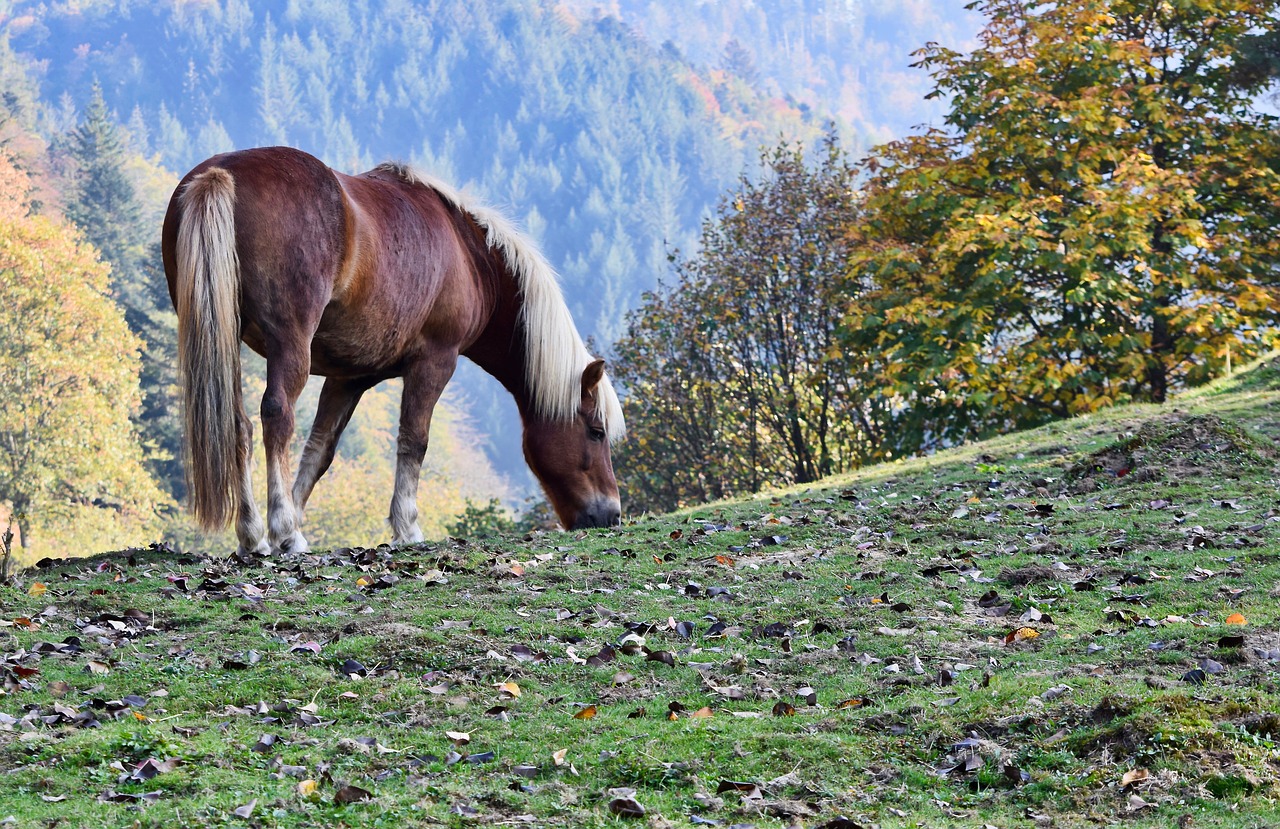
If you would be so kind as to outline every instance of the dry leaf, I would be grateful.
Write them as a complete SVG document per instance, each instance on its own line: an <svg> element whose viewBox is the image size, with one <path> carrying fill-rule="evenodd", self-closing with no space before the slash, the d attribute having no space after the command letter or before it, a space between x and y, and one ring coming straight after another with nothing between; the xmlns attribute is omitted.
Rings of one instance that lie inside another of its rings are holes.
<svg viewBox="0 0 1280 829"><path fill-rule="evenodd" d="M633 798L616 798L611 800L608 807L611 813L617 816L627 818L637 818L644 817L647 810Z"/></svg>
<svg viewBox="0 0 1280 829"><path fill-rule="evenodd" d="M576 712L573 716L574 719L585 720L595 717L598 709L595 705L589 705Z"/></svg>
<svg viewBox="0 0 1280 829"><path fill-rule="evenodd" d="M558 767L565 765L568 748L553 751L552 757L554 765Z"/></svg>
<svg viewBox="0 0 1280 829"><path fill-rule="evenodd" d="M334 803L338 805L368 801L373 799L373 794L370 792L357 786L347 785L337 791L334 798Z"/></svg>
<svg viewBox="0 0 1280 829"><path fill-rule="evenodd" d="M1150 776L1148 769L1138 768L1125 773L1121 779L1122 788L1127 788L1135 784L1147 781Z"/></svg>
<svg viewBox="0 0 1280 829"><path fill-rule="evenodd" d="M1229 625L1244 625L1248 623L1246 619L1241 613L1234 613L1226 618L1225 623Z"/></svg>
<svg viewBox="0 0 1280 829"><path fill-rule="evenodd" d="M1040 633L1029 627L1020 627L1006 636L1004 642L1008 644L1030 640L1039 637Z"/></svg>
<svg viewBox="0 0 1280 829"><path fill-rule="evenodd" d="M521 695L521 690L515 681L508 681L496 685L500 693L518 699Z"/></svg>

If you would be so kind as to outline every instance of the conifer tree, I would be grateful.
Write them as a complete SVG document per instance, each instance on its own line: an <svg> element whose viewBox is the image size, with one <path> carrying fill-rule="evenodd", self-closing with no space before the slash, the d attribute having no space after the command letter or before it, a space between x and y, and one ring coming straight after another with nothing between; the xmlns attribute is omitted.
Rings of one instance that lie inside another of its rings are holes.
<svg viewBox="0 0 1280 829"><path fill-rule="evenodd" d="M137 266L142 254L141 210L133 187L124 173L125 152L123 139L106 106L101 86L95 83L90 100L80 124L69 136L68 151L75 167L74 197L67 206L67 214L111 266L114 286L119 290ZM129 307L146 303L126 302Z"/></svg>
<svg viewBox="0 0 1280 829"><path fill-rule="evenodd" d="M134 420L147 440L152 471L176 497L181 495L180 428L177 422L174 373L176 342L173 316L169 312L164 278L159 267L158 228L149 229L143 224L141 204L125 172L127 153L123 134L107 108L100 85L95 84L83 118L66 140L66 150L73 164L74 182L66 213L111 267L111 291L123 309L130 331L144 342L142 377L144 398Z"/></svg>

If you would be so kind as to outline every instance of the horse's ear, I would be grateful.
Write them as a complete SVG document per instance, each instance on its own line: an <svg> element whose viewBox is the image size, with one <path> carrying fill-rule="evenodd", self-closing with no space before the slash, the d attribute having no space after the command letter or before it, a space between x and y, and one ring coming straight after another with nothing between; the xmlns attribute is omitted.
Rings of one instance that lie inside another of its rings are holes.
<svg viewBox="0 0 1280 829"><path fill-rule="evenodd" d="M582 386L582 392L584 396L590 394L600 382L604 375L605 365L604 359L596 359L584 369L581 382Z"/></svg>

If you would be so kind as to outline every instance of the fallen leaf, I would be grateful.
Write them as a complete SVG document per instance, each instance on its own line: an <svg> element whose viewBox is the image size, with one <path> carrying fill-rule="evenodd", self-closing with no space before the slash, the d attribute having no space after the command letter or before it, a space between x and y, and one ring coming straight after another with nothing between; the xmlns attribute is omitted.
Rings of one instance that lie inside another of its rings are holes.
<svg viewBox="0 0 1280 829"><path fill-rule="evenodd" d="M335 793L334 802L337 805L341 805L372 800L374 796L371 792L356 786L348 785L342 787Z"/></svg>
<svg viewBox="0 0 1280 829"><path fill-rule="evenodd" d="M1148 780L1150 776L1149 770L1142 768L1138 768L1126 772L1122 777L1121 782L1122 788L1127 788L1138 783L1144 782Z"/></svg>
<svg viewBox="0 0 1280 829"><path fill-rule="evenodd" d="M1244 625L1248 623L1246 619L1241 613L1234 613L1226 618L1225 623L1229 625Z"/></svg>
<svg viewBox="0 0 1280 829"><path fill-rule="evenodd" d="M646 812L645 808L632 797L623 798L619 797L610 801L608 805L609 811L616 816L626 818L640 818L645 816Z"/></svg>
<svg viewBox="0 0 1280 829"><path fill-rule="evenodd" d="M1039 637L1040 633L1029 627L1021 627L1008 634L1005 638L1005 644L1012 644L1018 642L1027 641Z"/></svg>
<svg viewBox="0 0 1280 829"><path fill-rule="evenodd" d="M521 690L516 682L510 681L497 684L500 694L516 698L521 697Z"/></svg>
<svg viewBox="0 0 1280 829"><path fill-rule="evenodd" d="M257 799L253 799L248 803L234 809L233 813L238 817L245 818L250 818L256 808L257 803Z"/></svg>
<svg viewBox="0 0 1280 829"><path fill-rule="evenodd" d="M574 719L585 720L595 717L598 709L595 705L589 705L576 712L573 716Z"/></svg>

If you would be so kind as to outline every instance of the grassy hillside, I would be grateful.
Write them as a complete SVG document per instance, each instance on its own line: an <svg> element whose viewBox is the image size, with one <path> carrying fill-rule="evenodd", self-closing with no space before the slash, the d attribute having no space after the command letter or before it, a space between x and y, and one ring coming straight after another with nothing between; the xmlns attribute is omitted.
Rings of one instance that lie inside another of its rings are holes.
<svg viewBox="0 0 1280 829"><path fill-rule="evenodd" d="M197 558L169 550L128 551L31 570L1 592L0 819L17 826L600 826L604 825L905 826L1260 826L1272 821L1280 771L1280 608L1280 361L1275 360L1162 407L1127 407L921 459L868 469L814 488L639 520L615 531L459 540L404 549L339 549L295 558L244 562Z"/></svg>

